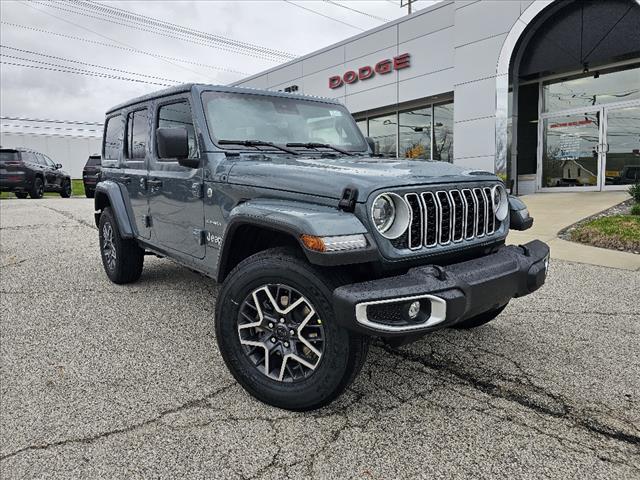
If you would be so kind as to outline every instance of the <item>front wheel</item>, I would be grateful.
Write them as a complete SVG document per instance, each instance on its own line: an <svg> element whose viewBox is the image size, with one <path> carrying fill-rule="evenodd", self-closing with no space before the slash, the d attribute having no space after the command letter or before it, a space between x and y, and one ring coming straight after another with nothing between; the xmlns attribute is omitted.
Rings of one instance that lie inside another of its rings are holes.
<svg viewBox="0 0 640 480"><path fill-rule="evenodd" d="M102 260L105 271L110 280L117 284L123 284L137 281L141 275L144 259L144 250L132 239L121 238L115 218L110 208L106 207L102 212L100 216L99 227L99 241Z"/></svg>
<svg viewBox="0 0 640 480"><path fill-rule="evenodd" d="M65 180L65 181L60 192L61 197L64 198L70 198L72 194L72 190L71 181L69 180Z"/></svg>
<svg viewBox="0 0 640 480"><path fill-rule="evenodd" d="M367 338L348 331L337 324L331 303L333 288L340 284L338 277L310 265L292 249L270 249L247 258L234 269L224 282L217 300L215 325L217 341L224 360L236 380L254 397L276 407L300 411L316 409L329 403L341 394L356 377L366 358L369 343Z"/></svg>

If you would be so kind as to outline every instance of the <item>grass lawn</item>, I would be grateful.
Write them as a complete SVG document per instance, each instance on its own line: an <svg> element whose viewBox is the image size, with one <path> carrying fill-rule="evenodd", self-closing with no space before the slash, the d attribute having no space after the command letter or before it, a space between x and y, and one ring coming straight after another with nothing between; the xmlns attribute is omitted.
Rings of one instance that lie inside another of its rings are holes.
<svg viewBox="0 0 640 480"><path fill-rule="evenodd" d="M84 197L85 195L83 181L80 179L72 179L72 196L80 196ZM16 198L14 194L9 192L0 192L0 199ZM54 193L50 192L44 194L45 197L52 196L56 197L60 197L60 193Z"/></svg>
<svg viewBox="0 0 640 480"><path fill-rule="evenodd" d="M640 216L634 215L614 215L596 219L581 225L571 232L571 239L578 242L585 243L599 247L625 250L635 252L640 251Z"/></svg>

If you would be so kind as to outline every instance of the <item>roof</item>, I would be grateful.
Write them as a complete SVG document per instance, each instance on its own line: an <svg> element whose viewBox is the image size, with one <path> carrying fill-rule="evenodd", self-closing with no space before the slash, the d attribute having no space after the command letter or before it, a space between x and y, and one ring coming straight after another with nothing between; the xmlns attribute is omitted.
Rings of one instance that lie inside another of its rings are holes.
<svg viewBox="0 0 640 480"><path fill-rule="evenodd" d="M195 89L199 92L210 90L222 92L256 94L268 96L273 96L303 99L312 101L336 104L340 103L335 99L296 93L280 92L271 90L257 89L249 87L242 87L194 83L186 83L157 91L135 98L117 105L109 109L106 113L108 115L122 109L141 103L155 99L182 93L190 92Z"/></svg>

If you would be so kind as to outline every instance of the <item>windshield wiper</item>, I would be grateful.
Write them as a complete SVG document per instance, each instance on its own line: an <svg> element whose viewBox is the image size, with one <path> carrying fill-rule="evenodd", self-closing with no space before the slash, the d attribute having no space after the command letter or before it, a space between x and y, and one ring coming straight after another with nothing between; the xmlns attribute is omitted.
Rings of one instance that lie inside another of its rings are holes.
<svg viewBox="0 0 640 480"><path fill-rule="evenodd" d="M296 151L273 143L259 140L228 140L224 139L216 141L220 145L239 145L252 147L265 146L269 146L294 155L299 155Z"/></svg>
<svg viewBox="0 0 640 480"><path fill-rule="evenodd" d="M301 147L317 149L318 148L328 148L338 152L349 156L353 156L353 153L329 144L312 142L304 143L299 143L294 142L285 144L288 147Z"/></svg>

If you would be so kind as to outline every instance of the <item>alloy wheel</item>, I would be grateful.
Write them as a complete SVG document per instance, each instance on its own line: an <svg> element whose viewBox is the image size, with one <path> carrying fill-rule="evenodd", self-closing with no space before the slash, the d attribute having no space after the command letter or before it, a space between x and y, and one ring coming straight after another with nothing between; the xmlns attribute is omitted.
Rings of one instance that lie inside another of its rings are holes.
<svg viewBox="0 0 640 480"><path fill-rule="evenodd" d="M266 284L251 292L242 303L238 314L237 327L240 343L247 357L260 372L274 380L282 382L295 382L306 379L315 371L323 357L325 342L325 334L323 324L311 302L294 288L281 284Z"/></svg>
<svg viewBox="0 0 640 480"><path fill-rule="evenodd" d="M103 244L102 248L104 257L108 266L109 270L115 270L117 255L116 251L113 238L114 233L111 224L107 222L103 225L102 232L103 240Z"/></svg>

